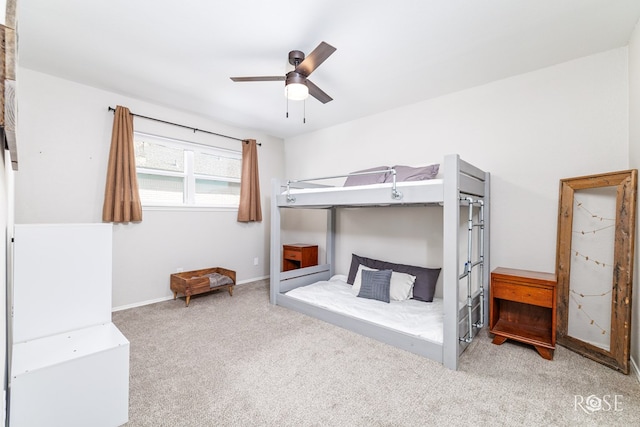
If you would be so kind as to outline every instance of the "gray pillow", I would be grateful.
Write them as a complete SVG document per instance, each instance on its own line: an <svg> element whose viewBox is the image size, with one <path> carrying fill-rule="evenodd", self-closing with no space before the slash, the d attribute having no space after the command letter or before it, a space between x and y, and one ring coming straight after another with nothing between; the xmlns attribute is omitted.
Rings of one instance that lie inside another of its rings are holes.
<svg viewBox="0 0 640 427"><path fill-rule="evenodd" d="M390 283L392 272L392 270L380 270L376 271L368 270L362 270L362 282L358 297L378 300L383 302L390 303Z"/></svg>
<svg viewBox="0 0 640 427"><path fill-rule="evenodd" d="M348 176L344 184L345 187L349 186L362 185L367 185L380 183L384 183L387 176L390 172L382 172L390 168L387 166L378 166L373 168L356 171L350 173L372 172L377 171L381 171L380 173L360 175L352 175Z"/></svg>
<svg viewBox="0 0 640 427"><path fill-rule="evenodd" d="M396 182L411 181L416 181L434 179L437 175L439 171L439 164L432 164L432 165L420 167L413 167L401 165L392 166L396 171ZM385 182L393 182L392 173L389 173Z"/></svg>
<svg viewBox="0 0 640 427"><path fill-rule="evenodd" d="M356 275L360 264L373 269L380 270L390 269L397 272L410 274L416 277L413 289L413 299L432 303L435 292L436 285L441 269L439 268L430 268L401 264L397 264L364 257L353 254L347 282L352 285Z"/></svg>

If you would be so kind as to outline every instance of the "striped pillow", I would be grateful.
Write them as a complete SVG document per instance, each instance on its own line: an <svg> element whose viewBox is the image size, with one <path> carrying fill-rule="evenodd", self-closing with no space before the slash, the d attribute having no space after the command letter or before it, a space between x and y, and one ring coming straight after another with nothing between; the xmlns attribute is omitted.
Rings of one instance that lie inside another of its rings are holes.
<svg viewBox="0 0 640 427"><path fill-rule="evenodd" d="M380 270L376 271L366 270L362 270L362 281L358 297L379 300L388 303L390 302L390 283L392 272L392 270Z"/></svg>

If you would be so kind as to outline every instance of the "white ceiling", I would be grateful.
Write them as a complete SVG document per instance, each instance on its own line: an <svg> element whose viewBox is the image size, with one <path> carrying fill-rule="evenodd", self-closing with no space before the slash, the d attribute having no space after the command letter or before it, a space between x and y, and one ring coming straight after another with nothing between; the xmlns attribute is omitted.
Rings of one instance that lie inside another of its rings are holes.
<svg viewBox="0 0 640 427"><path fill-rule="evenodd" d="M209 117L215 120L285 138L569 60L626 45L640 14L640 0L236 0L18 0L19 62L20 66L144 100ZM294 49L309 53L323 40L338 48L309 78L335 99L325 105L310 97L305 103L289 101L289 118L284 118L287 107L282 82L233 83L229 76L284 75L288 52ZM306 109L306 124L302 123L304 105Z"/></svg>

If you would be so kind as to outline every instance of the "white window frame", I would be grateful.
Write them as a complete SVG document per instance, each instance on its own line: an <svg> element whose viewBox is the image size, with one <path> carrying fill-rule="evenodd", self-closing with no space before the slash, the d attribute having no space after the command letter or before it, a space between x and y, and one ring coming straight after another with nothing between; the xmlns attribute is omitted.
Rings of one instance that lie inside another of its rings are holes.
<svg viewBox="0 0 640 427"><path fill-rule="evenodd" d="M227 210L238 211L238 205L220 204L196 204L195 199L196 180L224 181L235 183L241 183L241 178L222 177L211 175L195 174L194 169L196 152L211 155L237 159L242 163L242 152L238 150L233 150L166 137L134 131L134 141L137 136L150 140L154 140L167 146L184 150L184 172L180 172L140 167L136 166L136 174L143 174L183 178L183 204L167 203L151 203L142 201L143 209L148 210Z"/></svg>

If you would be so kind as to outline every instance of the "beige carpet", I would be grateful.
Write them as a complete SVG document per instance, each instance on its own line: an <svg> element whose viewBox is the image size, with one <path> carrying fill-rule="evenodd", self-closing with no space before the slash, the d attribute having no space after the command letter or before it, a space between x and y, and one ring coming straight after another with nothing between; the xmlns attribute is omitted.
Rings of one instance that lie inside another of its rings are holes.
<svg viewBox="0 0 640 427"><path fill-rule="evenodd" d="M268 281L260 281L236 287L233 298L225 290L194 298L186 309L183 300L170 301L113 313L113 321L131 342L129 426L424 426L428 425L465 426L535 425L556 426L640 426L640 385L635 376L625 376L559 346L552 361L543 360L533 348L508 341L501 346L493 345L486 331L482 332L461 358L459 371L451 371L437 363L284 308L268 304Z"/></svg>

